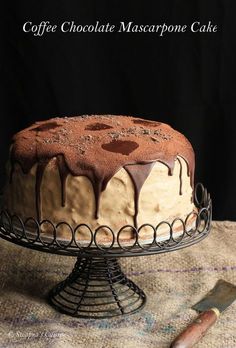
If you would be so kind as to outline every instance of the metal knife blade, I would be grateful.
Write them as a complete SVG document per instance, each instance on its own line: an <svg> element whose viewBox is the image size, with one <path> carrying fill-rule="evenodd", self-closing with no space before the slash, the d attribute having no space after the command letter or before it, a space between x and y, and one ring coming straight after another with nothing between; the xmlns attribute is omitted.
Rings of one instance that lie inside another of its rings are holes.
<svg viewBox="0 0 236 348"><path fill-rule="evenodd" d="M187 328L182 331L175 339L171 344L170 348L190 348L194 346L206 333L209 329L217 320L221 312L225 310L236 298L236 286L223 280L219 280L211 291L201 300L192 307L194 309L200 312L198 316L193 322L189 324Z"/></svg>
<svg viewBox="0 0 236 348"><path fill-rule="evenodd" d="M206 296L192 307L192 309L194 309L200 312L202 312L208 310L212 308L216 308L221 312L225 310L226 308L232 304L236 298L236 286L232 284L221 279L217 281L217 282L213 289L209 292L208 292Z"/></svg>

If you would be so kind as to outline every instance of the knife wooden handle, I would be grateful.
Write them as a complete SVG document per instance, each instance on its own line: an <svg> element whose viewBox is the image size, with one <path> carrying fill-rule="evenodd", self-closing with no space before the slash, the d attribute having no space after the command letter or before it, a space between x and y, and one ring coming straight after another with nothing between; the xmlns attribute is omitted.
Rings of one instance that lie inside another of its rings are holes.
<svg viewBox="0 0 236 348"><path fill-rule="evenodd" d="M199 314L199 315L183 332L179 334L175 340L171 344L170 348L190 348L194 346L206 333L211 326L215 323L220 314L219 310L217 308L213 308L211 309L206 311Z"/></svg>

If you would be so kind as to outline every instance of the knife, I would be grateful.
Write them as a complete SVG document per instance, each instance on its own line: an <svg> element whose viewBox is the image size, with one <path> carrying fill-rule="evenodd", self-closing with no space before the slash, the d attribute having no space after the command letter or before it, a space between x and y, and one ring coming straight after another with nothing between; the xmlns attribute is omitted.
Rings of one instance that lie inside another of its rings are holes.
<svg viewBox="0 0 236 348"><path fill-rule="evenodd" d="M182 332L177 337L171 344L170 348L190 348L194 346L206 333L211 326L215 323L219 316L227 307L231 305L236 298L236 286L232 284L221 279L217 281L217 282L213 289L201 300L191 308L199 312L200 312L199 316Z"/></svg>

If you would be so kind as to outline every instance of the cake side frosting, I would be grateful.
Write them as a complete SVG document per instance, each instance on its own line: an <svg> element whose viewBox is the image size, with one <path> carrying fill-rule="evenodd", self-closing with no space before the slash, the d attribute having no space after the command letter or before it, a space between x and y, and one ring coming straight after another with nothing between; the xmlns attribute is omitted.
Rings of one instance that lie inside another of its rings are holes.
<svg viewBox="0 0 236 348"><path fill-rule="evenodd" d="M62 208L61 199L60 177L57 165L57 159L53 158L45 169L41 185L41 220L49 220L56 225L59 222L66 221L74 229L81 223L85 223L94 231L101 226L108 225L116 234L123 225L134 225L135 203L135 190L131 178L123 167L110 179L105 190L101 192L99 213L99 217L95 220L95 198L91 181L85 176L75 176L68 174L66 186L67 195L66 204ZM176 217L185 220L187 215L195 210L193 203L191 202L192 190L187 172L187 163L181 158L176 159L173 175L168 175L168 167L160 162L155 162L149 175L145 181L140 192L137 222L138 226L148 223L156 226L162 221L172 222ZM29 173L24 174L20 166L16 164L12 183L6 186L4 201L8 210L24 220L28 217L36 217L35 198L34 192L35 188L35 176L37 168L37 164L32 167ZM71 235L67 226L63 225L57 231L57 238L71 239ZM145 240L153 235L153 230L147 226L139 233L139 237ZM80 228L77 237L81 240L87 240L91 237L87 228ZM101 228L98 236L104 240L111 238L109 230ZM168 225L162 225L158 230L157 236L168 234ZM52 235L52 228L47 224L42 226L41 231L48 235ZM129 229L120 237L131 240L134 236ZM180 188L179 178L181 170L179 160L182 165L182 196L179 192ZM192 218L186 226L191 227ZM176 223L174 229L176 230L180 224ZM33 224L32 229L36 229Z"/></svg>
<svg viewBox="0 0 236 348"><path fill-rule="evenodd" d="M35 167L35 193L37 217L40 221L42 206L41 187L45 171L49 163L53 159L58 170L60 182L61 207L66 205L68 175L76 177L85 176L90 180L94 193L95 201L94 218L98 220L100 211L99 206L101 194L115 174L122 169L129 175L134 187L134 222L136 226L139 207L139 199L141 188L151 172L156 162L160 162L167 167L169 176L173 175L175 163L179 162L179 195L182 195L182 168L185 162L187 173L190 178L190 182L193 188L194 164L194 153L191 145L184 136L167 125L163 123L124 116L94 115L63 118L56 118L42 122L38 122L15 135L13 139L11 150L11 180L14 176L16 163L26 175Z"/></svg>

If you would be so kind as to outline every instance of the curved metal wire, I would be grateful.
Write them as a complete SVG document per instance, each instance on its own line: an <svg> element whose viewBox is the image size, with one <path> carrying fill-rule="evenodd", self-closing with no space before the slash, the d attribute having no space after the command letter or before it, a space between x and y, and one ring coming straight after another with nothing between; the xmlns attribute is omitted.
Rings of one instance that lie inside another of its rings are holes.
<svg viewBox="0 0 236 348"><path fill-rule="evenodd" d="M49 301L51 305L61 312L74 316L84 318L106 318L134 313L141 309L146 304L146 297L143 291L135 284L125 276L121 269L119 264L116 259L78 258L72 273L62 282L49 292Z"/></svg>
<svg viewBox="0 0 236 348"><path fill-rule="evenodd" d="M0 211L0 237L19 245L42 251L78 257L77 261L71 274L54 288L49 294L49 301L57 310L70 315L83 318L104 318L135 313L145 305L146 299L144 292L123 273L118 262L115 257L146 255L174 251L195 244L207 236L210 230L212 215L212 209L211 198L202 184L197 184L194 193L195 206L199 209L189 213L185 219L175 218L172 222L162 221L155 226L148 223L142 225L137 228L131 225L125 225L117 231L106 225L100 226L94 231L86 224L82 223L74 228L67 222L63 221L55 224L49 220L38 222L35 218L29 217L24 221L17 215L12 215L5 210ZM64 240L60 237L62 227L68 229L71 238ZM106 236L111 236L106 243L100 236L100 232L106 230ZM83 234L81 230L86 230L90 237L85 241L81 240ZM147 231L143 237L143 231L146 227L150 232L147 240ZM50 237L44 233L50 229ZM163 237L163 227L166 231Z"/></svg>
<svg viewBox="0 0 236 348"><path fill-rule="evenodd" d="M49 220L44 220L39 222L34 218L30 217L23 221L17 214L12 215L6 210L0 211L0 237L7 240L26 247L48 252L71 256L90 257L108 257L136 256L167 252L179 249L196 243L206 237L209 232L211 223L212 211L211 199L206 189L200 183L195 186L194 196L195 204L199 211L190 212L184 220L180 218L175 218L172 222L164 221L159 222L157 226L147 223L143 224L137 228L131 225L126 225L122 227L117 231L113 231L111 227L105 225L99 226L94 232L87 224L83 223L73 228L68 222L62 221L56 224ZM61 231L62 227L67 229L70 237L66 240L61 238ZM100 233L106 231L106 240L100 237ZM84 241L82 230L87 232L88 236ZM142 231L146 228L149 232L145 236ZM50 235L44 231L50 229ZM163 236L163 229L166 230Z"/></svg>

